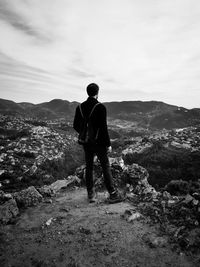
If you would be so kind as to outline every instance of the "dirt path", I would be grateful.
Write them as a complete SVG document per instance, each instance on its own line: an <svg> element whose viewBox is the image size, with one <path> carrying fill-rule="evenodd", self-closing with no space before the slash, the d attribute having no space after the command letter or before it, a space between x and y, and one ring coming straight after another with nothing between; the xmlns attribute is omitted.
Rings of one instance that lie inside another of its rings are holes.
<svg viewBox="0 0 200 267"><path fill-rule="evenodd" d="M121 216L126 210L137 208L128 202L109 205L104 201L106 196L103 192L98 194L99 203L91 204L87 202L85 189L80 189L76 190L62 192L50 203L42 203L36 207L26 209L15 225L7 225L0 229L0 266L12 267L23 266L49 266L79 267L100 266L121 267L130 266L147 267L178 266L182 267L189 266L196 266L184 255L178 255L168 243L163 247L152 248L145 241L144 237L150 235L158 235L158 231L143 220L135 220L132 222L128 222Z"/></svg>

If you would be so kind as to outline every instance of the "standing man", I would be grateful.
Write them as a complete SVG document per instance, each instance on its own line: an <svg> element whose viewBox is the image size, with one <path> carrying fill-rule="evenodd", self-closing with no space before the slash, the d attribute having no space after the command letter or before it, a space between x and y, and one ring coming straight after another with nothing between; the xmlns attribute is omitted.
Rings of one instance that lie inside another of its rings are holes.
<svg viewBox="0 0 200 267"><path fill-rule="evenodd" d="M103 173L104 181L106 188L109 193L109 202L112 203L120 202L123 200L122 198L114 187L113 182L108 156L107 154L112 151L110 140L107 127L107 114L106 109L104 105L98 101L99 85L92 83L87 86L86 92L87 91L88 96L87 100L82 103L76 109L73 126L76 131L80 133L81 126L83 121L84 117L90 117L91 123L96 132L96 139L95 144L84 144L83 147L85 155L86 169L86 184L89 203L96 202L96 196L94 188L93 175L93 166L94 156L97 155L101 165Z"/></svg>

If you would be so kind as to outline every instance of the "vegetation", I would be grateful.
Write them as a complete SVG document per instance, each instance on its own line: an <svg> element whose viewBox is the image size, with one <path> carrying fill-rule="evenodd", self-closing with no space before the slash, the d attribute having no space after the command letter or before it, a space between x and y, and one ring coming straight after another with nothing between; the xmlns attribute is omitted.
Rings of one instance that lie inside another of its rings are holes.
<svg viewBox="0 0 200 267"><path fill-rule="evenodd" d="M13 129L8 129L0 128L0 139L7 139L14 140L18 138L26 137L30 135L30 133L28 129L19 130Z"/></svg>
<svg viewBox="0 0 200 267"><path fill-rule="evenodd" d="M47 126L47 123L43 121L33 120L25 120L25 122L31 125L36 126Z"/></svg>
<svg viewBox="0 0 200 267"><path fill-rule="evenodd" d="M162 142L158 141L153 144L153 146L140 154L132 153L134 154L127 154L124 158L126 164L138 163L140 165L146 168L150 174L149 181L153 186L163 187L167 184L172 180L177 180L181 179L185 181L198 181L200 178L200 152L196 151L192 152L188 150L172 147L164 147Z"/></svg>
<svg viewBox="0 0 200 267"><path fill-rule="evenodd" d="M55 180L63 178L65 178L70 175L74 174L75 171L77 167L81 165L84 161L82 149L77 145L78 146L71 147L68 150L64 151L64 157L52 160L48 159L40 166L40 170L42 170L49 175L53 176L55 179Z"/></svg>
<svg viewBox="0 0 200 267"><path fill-rule="evenodd" d="M192 194L198 191L200 194L200 180L198 181L189 181L189 182L181 180L172 180L166 185L165 189L173 195L177 195Z"/></svg>

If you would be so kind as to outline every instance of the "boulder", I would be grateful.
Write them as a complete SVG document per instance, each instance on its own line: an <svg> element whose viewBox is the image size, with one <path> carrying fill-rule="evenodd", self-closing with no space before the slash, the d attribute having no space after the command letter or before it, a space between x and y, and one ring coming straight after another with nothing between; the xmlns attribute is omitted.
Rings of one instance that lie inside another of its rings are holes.
<svg viewBox="0 0 200 267"><path fill-rule="evenodd" d="M120 169L124 169L125 165L124 166L124 161L122 157L113 157L115 158L109 157L109 162L111 166L112 167L113 167L120 170Z"/></svg>
<svg viewBox="0 0 200 267"><path fill-rule="evenodd" d="M37 189L40 194L44 197L52 197L55 193L52 188L49 187L51 186L45 185L42 187Z"/></svg>
<svg viewBox="0 0 200 267"><path fill-rule="evenodd" d="M128 181L129 179L129 184L137 185L139 181L142 181L143 179L143 184L145 184L146 183L149 176L149 175L148 171L144 168L138 165L133 163L132 165L129 165L125 167L123 172L127 177Z"/></svg>
<svg viewBox="0 0 200 267"><path fill-rule="evenodd" d="M12 195L8 193L4 193L4 191L0 190L0 204L2 204L6 202L8 200L12 198Z"/></svg>
<svg viewBox="0 0 200 267"><path fill-rule="evenodd" d="M168 243L168 238L165 236L157 236L153 233L149 233L149 234L143 236L144 241L152 248L157 248L166 247Z"/></svg>
<svg viewBox="0 0 200 267"><path fill-rule="evenodd" d="M124 214L122 215L122 219L123 217L126 221L131 222L132 222L142 217L143 217L142 214L137 211L131 210L125 210Z"/></svg>
<svg viewBox="0 0 200 267"><path fill-rule="evenodd" d="M43 198L41 194L38 192L34 186L31 186L21 191L13 193L13 197L16 201L19 207L27 207L36 205L40 202L41 202Z"/></svg>
<svg viewBox="0 0 200 267"><path fill-rule="evenodd" d="M7 223L13 218L17 216L19 214L19 210L16 202L14 199L9 199L11 200L6 201L4 204L0 205L0 223L6 224Z"/></svg>
<svg viewBox="0 0 200 267"><path fill-rule="evenodd" d="M141 166L140 166L137 164L131 164L133 165L126 166L123 171L123 176L126 182L132 186L132 192L139 195L143 195L148 196L154 199L155 198L156 198L158 194L154 187L149 184L148 181L149 174L147 170Z"/></svg>
<svg viewBox="0 0 200 267"><path fill-rule="evenodd" d="M86 166L84 165L82 165L76 169L75 174L78 178L83 179L84 179L84 175Z"/></svg>
<svg viewBox="0 0 200 267"><path fill-rule="evenodd" d="M148 182L149 174L147 170L141 166L137 164L128 165L124 165L124 163L121 157L117 157L115 158L109 158L110 163L111 167L112 177L113 175L113 181L116 187L123 187L128 184L130 186L129 191L138 195L144 195L154 199L156 198L158 193L157 192L154 187L151 186ZM103 179L102 170L99 162L95 161L94 164L94 183L96 188L100 189L104 188L104 183ZM82 167L77 168L75 173L78 177L84 181L85 171L85 165L80 166Z"/></svg>
<svg viewBox="0 0 200 267"><path fill-rule="evenodd" d="M71 175L66 178L68 179L58 180L56 181L47 187L51 190L51 191L55 193L62 189L64 189L68 187L68 186L73 184L80 183L80 179L75 175Z"/></svg>

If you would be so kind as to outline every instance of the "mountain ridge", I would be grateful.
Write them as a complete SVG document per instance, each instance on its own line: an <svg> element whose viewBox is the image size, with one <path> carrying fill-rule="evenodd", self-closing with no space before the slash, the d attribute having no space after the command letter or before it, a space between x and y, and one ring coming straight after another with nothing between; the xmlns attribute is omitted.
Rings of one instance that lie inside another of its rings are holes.
<svg viewBox="0 0 200 267"><path fill-rule="evenodd" d="M157 129L163 129L178 128L196 125L200 123L200 108L189 109L182 107L165 103L161 101L154 101L123 101L101 102L106 106L109 119L113 120L117 119L122 120L126 120L132 122L137 122L141 126L145 127L149 127ZM31 116L40 119L56 119L63 118L72 122L76 106L81 103L75 101L69 102L71 101L60 99L53 99L48 102L44 102L37 104L33 104L29 102L21 102L17 103L11 100L4 99L0 98L0 114L11 115Z"/></svg>

